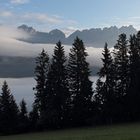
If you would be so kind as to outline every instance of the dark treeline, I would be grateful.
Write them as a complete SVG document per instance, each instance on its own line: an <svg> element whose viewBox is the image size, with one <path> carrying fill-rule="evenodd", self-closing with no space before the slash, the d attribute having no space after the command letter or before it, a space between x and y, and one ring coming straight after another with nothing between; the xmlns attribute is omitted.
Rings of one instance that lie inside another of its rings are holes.
<svg viewBox="0 0 140 140"><path fill-rule="evenodd" d="M88 55L85 48L83 41L77 37L74 42L69 54L68 59L65 55L64 47L60 41L56 44L52 58L51 60L46 51L43 49L36 59L35 78L36 82L36 86L33 88L35 92L35 99L33 105L32 111L28 113L24 99L21 102L19 106L16 103L13 96L10 91L8 85L5 80L2 87L2 91L0 95L0 134L9 134L43 130L54 129L61 129L71 127L89 126L127 122L140 121L140 51L140 32L136 35L131 35L128 40L125 34L120 34L112 52L108 47L106 42L104 48L102 55L102 61L103 65L98 73L99 79L97 80L95 89L92 88L92 83L89 78L90 74L89 64L86 59Z"/></svg>

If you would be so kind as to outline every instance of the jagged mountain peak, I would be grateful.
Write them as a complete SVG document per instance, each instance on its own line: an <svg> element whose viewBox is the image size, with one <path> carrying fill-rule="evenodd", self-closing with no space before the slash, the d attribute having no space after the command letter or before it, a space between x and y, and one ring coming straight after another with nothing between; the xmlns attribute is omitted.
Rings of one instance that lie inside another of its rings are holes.
<svg viewBox="0 0 140 140"><path fill-rule="evenodd" d="M22 30L28 33L35 33L36 31L34 28L24 24L20 26L18 26L18 29Z"/></svg>

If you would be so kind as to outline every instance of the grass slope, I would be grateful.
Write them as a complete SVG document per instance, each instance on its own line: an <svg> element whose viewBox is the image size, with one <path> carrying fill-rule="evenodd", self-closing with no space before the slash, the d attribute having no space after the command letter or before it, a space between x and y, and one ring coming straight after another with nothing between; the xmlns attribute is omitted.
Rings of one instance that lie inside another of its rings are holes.
<svg viewBox="0 0 140 140"><path fill-rule="evenodd" d="M106 126L102 127L92 128L82 128L76 129L64 130L48 132L34 133L18 135L8 136L0 136L0 140L140 140L140 124L124 124L122 125Z"/></svg>

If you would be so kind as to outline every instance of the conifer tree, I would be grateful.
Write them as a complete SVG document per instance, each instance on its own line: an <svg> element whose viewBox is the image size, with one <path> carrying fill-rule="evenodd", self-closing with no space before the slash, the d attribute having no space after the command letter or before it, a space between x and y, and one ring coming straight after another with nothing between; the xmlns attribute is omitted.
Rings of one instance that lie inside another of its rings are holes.
<svg viewBox="0 0 140 140"><path fill-rule="evenodd" d="M38 125L39 115L37 107L34 105L33 106L33 107L30 113L29 114L29 119L30 127L29 127L31 131L33 130L37 130L38 129Z"/></svg>
<svg viewBox="0 0 140 140"><path fill-rule="evenodd" d="M128 85L129 81L128 72L129 74L129 67L128 52L128 41L125 34L121 34L120 36L119 34L119 38L116 45L114 47L114 55L115 59L114 57L115 61L114 62L116 67L117 77L116 76L117 80L116 78L117 82L117 86L116 84L118 92L118 98L119 96L121 97L127 94Z"/></svg>
<svg viewBox="0 0 140 140"><path fill-rule="evenodd" d="M47 76L46 88L47 100L47 122L49 126L58 128L63 126L64 125L65 113L67 109L67 103L69 96L67 79L66 62L66 58L64 49L64 45L63 47L60 41L55 45L54 52L51 65Z"/></svg>
<svg viewBox="0 0 140 140"><path fill-rule="evenodd" d="M113 119L114 101L114 85L115 87L114 78L113 60L110 51L107 46L107 43L105 43L104 49L102 54L103 56L102 60L103 64L103 65L98 74L99 74L99 79L97 81L96 88L96 92L95 99L98 105L102 115L104 115L101 117L104 117L104 121L107 121L107 123L112 123Z"/></svg>
<svg viewBox="0 0 140 140"><path fill-rule="evenodd" d="M23 98L22 101L20 103L20 110L19 117L20 125L20 129L23 133L24 132L28 131L29 127L29 121L28 114L27 110L26 103Z"/></svg>
<svg viewBox="0 0 140 140"><path fill-rule="evenodd" d="M128 45L128 41L126 37L126 34L121 34L120 36L119 34L119 39L117 41L116 45L114 47L114 60L115 74L116 72L115 79L115 94L117 103L116 106L116 121L119 120L123 121L125 118L124 116L125 112L125 108L124 103L125 97L128 93L129 85L130 81L129 72L129 68Z"/></svg>
<svg viewBox="0 0 140 140"><path fill-rule="evenodd" d="M139 66L140 62L139 50L138 45L137 38L134 34L133 37L131 34L130 38L129 43L130 41L129 50L129 67L130 71L129 69L130 79L130 88L133 88L131 92L134 92L138 87L137 83L140 65ZM134 87L135 85L135 89Z"/></svg>
<svg viewBox="0 0 140 140"><path fill-rule="evenodd" d="M35 75L36 85L34 89L36 91L35 96L35 100L34 104L40 115L40 116L43 115L46 110L46 96L47 96L45 91L46 87L45 87L46 85L47 75L49 67L49 57L47 53L48 52L45 52L44 48L42 51L36 59Z"/></svg>
<svg viewBox="0 0 140 140"><path fill-rule="evenodd" d="M0 122L0 130L1 132L6 134L10 133L14 133L18 132L18 124L19 126L18 119L18 114L19 112L18 107L15 101L13 96L10 91L10 90L6 81L5 80L2 86L2 91L0 97L0 115L1 113Z"/></svg>
<svg viewBox="0 0 140 140"><path fill-rule="evenodd" d="M20 103L20 113L23 118L25 117L25 119L28 115L27 114L27 110L26 103L23 98L22 101Z"/></svg>
<svg viewBox="0 0 140 140"><path fill-rule="evenodd" d="M138 39L138 34L136 38L136 35L131 35L130 37L129 44L130 42L129 49L129 74L130 80L128 93L126 101L127 113L128 113L127 115L127 119L132 120L138 120L140 116L140 109L136 107L140 105L139 101L140 99L140 93L139 95L140 88L140 84L139 86L140 80L139 81L140 75L140 59Z"/></svg>
<svg viewBox="0 0 140 140"><path fill-rule="evenodd" d="M72 100L72 120L75 126L76 125L83 125L87 123L87 121L91 116L91 103L92 105L91 99L93 94L92 87L92 83L89 78L90 74L89 65L87 61L86 60L87 54L83 41L77 37L74 41L72 49L70 50L69 57L68 69L69 77L69 84L70 92Z"/></svg>
<svg viewBox="0 0 140 140"><path fill-rule="evenodd" d="M96 85L94 93L95 91L94 99L93 97L95 104L95 115L97 119L98 117L99 123L101 123L104 116L103 117L104 107L103 109L104 103L104 83L101 79L100 77L99 77L96 82Z"/></svg>

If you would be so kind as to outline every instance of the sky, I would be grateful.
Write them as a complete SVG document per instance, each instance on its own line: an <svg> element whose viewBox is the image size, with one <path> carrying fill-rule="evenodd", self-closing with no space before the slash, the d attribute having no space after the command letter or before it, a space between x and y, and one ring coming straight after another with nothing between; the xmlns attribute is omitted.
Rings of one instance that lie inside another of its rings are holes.
<svg viewBox="0 0 140 140"><path fill-rule="evenodd" d="M95 11L98 11L100 4L99 2L92 0L0 0L0 51L0 55L7 56L24 56L28 57L33 56L37 56L40 52L43 47L50 55L53 53L54 44L33 44L20 41L15 38L26 38L30 37L24 32L17 30L17 26L19 26L22 24L26 24L33 27L37 30L45 31L49 31L53 29L60 29L66 33L66 34L70 34L72 32L77 29L80 29L101 27L103 26L99 25L99 16L95 16ZM99 61L101 56L102 48L92 48L95 46L92 46L87 48L87 50L89 54L88 61L92 63L92 65L100 65ZM65 49L67 55L71 46L66 46ZM98 15L102 15L102 14L98 12Z"/></svg>
<svg viewBox="0 0 140 140"><path fill-rule="evenodd" d="M80 29L78 30L93 28L100 28L112 26L116 25L117 27L124 26L133 25L136 29L140 29L140 12L139 8L140 4L140 0L0 0L0 24L3 25L14 26L18 26L22 24L26 24L30 26L32 26L36 29L40 31L49 31L53 29L60 29L66 33L67 35L75 30Z"/></svg>
<svg viewBox="0 0 140 140"><path fill-rule="evenodd" d="M31 44L16 40L17 37L28 37L28 35L16 29L16 27L21 25L26 24L33 27L39 31L43 31L47 32L53 29L59 29L63 31L67 35L78 29L80 30L84 29L95 28L101 28L113 26L119 26L117 27L132 25L138 30L140 30L140 0L0 0L0 55L11 56L37 56L40 52L42 48L45 48L50 56L53 52L54 45L46 44ZM25 97L26 101L31 103L32 97L25 93L31 93L34 83L32 79L25 79L21 82L15 79L8 82L12 88L13 93L19 93L19 91L25 91L22 96L17 94L16 95L17 99L22 99L20 98ZM101 61L102 48L95 48L92 46L87 48L87 51L89 55L87 59L91 66L99 66L102 64ZM71 46L66 46L65 49L67 55ZM4 80L5 79L0 79L0 85ZM27 89L24 88L26 85Z"/></svg>

